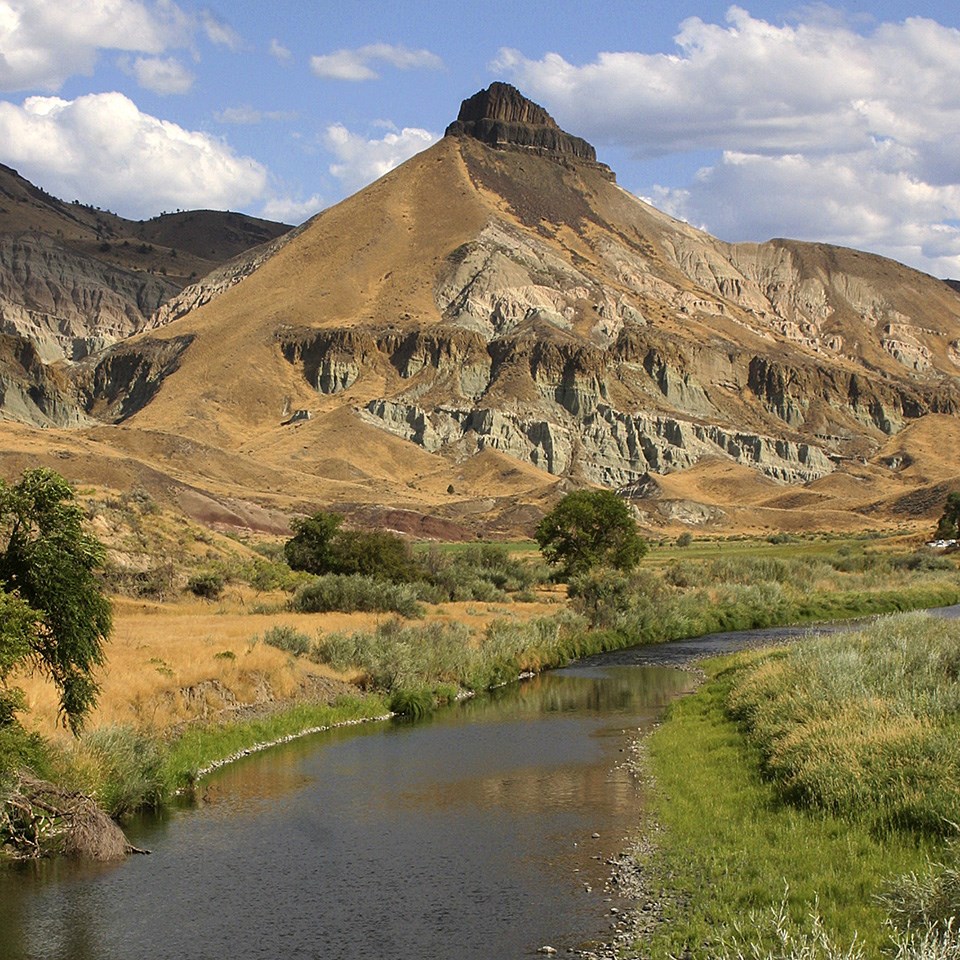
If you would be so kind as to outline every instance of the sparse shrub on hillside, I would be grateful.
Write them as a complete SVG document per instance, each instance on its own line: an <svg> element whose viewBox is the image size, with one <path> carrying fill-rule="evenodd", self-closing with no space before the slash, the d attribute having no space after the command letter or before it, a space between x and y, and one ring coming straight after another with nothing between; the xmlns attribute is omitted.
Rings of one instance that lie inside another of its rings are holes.
<svg viewBox="0 0 960 960"><path fill-rule="evenodd" d="M299 612L312 613L336 611L343 612L394 612L406 617L418 617L423 615L423 609L418 601L418 592L414 586L407 584L397 584L361 575L346 576L335 574L328 574L317 578L298 588L291 602L292 608Z"/></svg>
<svg viewBox="0 0 960 960"><path fill-rule="evenodd" d="M204 571L196 574L189 578L187 584L187 590L199 598L213 601L221 598L225 585L225 580L222 574L212 571Z"/></svg>
<svg viewBox="0 0 960 960"><path fill-rule="evenodd" d="M263 636L263 643L297 656L305 656L311 653L313 647L313 643L310 637L290 626L278 625L266 630Z"/></svg>
<svg viewBox="0 0 960 960"><path fill-rule="evenodd" d="M685 531L678 536L676 542L676 546L683 548L690 546L693 541L692 535L689 531Z"/></svg>

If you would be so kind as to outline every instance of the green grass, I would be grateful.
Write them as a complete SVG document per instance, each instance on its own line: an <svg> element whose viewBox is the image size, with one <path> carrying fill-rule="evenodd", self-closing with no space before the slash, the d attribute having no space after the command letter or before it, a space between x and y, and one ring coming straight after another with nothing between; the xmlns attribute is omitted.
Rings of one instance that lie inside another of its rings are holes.
<svg viewBox="0 0 960 960"><path fill-rule="evenodd" d="M306 730L377 717L389 712L385 701L375 696L360 698L342 698L331 704L301 703L281 711L252 719L228 724L213 724L189 728L168 746L163 765L163 779L168 788L179 789L189 786L196 780L198 772L259 744L269 743L297 735Z"/></svg>
<svg viewBox="0 0 960 960"><path fill-rule="evenodd" d="M718 957L721 940L734 939L753 914L767 916L782 903L795 925L809 926L809 914L818 907L826 931L839 943L850 943L855 930L868 956L880 956L890 937L884 926L885 911L875 899L892 877L923 867L927 850L914 838L894 833L879 837L867 825L785 805L775 784L762 778L760 751L748 742L725 709L731 678L720 661L707 665L713 679L696 694L675 703L650 741L650 763L657 785L651 797L651 814L663 828L652 874L672 897L665 924L657 929L651 942L642 946L643 957ZM776 948L774 929L757 920L750 935L766 950Z"/></svg>
<svg viewBox="0 0 960 960"><path fill-rule="evenodd" d="M960 808L960 624L919 613L884 618L857 632L812 638L735 672L727 705L759 751L763 771L783 799L799 806L823 809L846 819L865 823L881 836L896 830L938 835L953 835Z"/></svg>

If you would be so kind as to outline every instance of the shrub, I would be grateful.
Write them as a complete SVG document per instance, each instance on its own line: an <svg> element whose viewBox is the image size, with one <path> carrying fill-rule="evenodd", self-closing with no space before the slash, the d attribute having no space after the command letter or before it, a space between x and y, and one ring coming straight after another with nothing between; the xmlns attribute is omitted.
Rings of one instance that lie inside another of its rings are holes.
<svg viewBox="0 0 960 960"><path fill-rule="evenodd" d="M408 544L399 535L384 531L342 530L343 518L340 514L319 512L310 517L296 519L291 523L296 534L284 545L284 552L291 570L301 570L318 575L333 574L373 576L396 582L404 582L415 578L415 569Z"/></svg>
<svg viewBox="0 0 960 960"><path fill-rule="evenodd" d="M679 547L684 548L689 546L693 543L693 538L690 532L687 531L682 533L677 537L676 544Z"/></svg>
<svg viewBox="0 0 960 960"><path fill-rule="evenodd" d="M263 636L264 643L297 656L303 656L310 653L313 645L311 639L306 635L289 626L279 625L266 630Z"/></svg>
<svg viewBox="0 0 960 960"><path fill-rule="evenodd" d="M888 911L894 925L902 931L929 930L941 935L951 929L951 923L960 917L960 845L955 839L946 844L944 862L930 862L922 873L913 872L902 876L891 883L880 899Z"/></svg>
<svg viewBox="0 0 960 960"><path fill-rule="evenodd" d="M423 608L418 602L418 591L410 584L396 584L360 575L347 576L334 574L317 577L297 590L292 600L292 608L299 612L394 612L406 617L418 617L423 615Z"/></svg>
<svg viewBox="0 0 960 960"><path fill-rule="evenodd" d="M219 599L223 592L225 584L225 578L219 573L211 571L205 571L190 577L187 583L187 589L200 599L215 600Z"/></svg>

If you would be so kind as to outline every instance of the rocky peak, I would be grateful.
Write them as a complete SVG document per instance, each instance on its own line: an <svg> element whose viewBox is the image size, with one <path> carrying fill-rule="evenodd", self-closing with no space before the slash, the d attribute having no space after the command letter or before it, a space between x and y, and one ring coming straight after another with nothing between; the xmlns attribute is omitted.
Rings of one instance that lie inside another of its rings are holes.
<svg viewBox="0 0 960 960"><path fill-rule="evenodd" d="M471 137L497 149L517 149L560 158L570 158L596 164L596 150L586 141L563 131L545 109L527 98L516 88L509 84L496 82L462 102L457 120L450 124L445 132L446 136Z"/></svg>

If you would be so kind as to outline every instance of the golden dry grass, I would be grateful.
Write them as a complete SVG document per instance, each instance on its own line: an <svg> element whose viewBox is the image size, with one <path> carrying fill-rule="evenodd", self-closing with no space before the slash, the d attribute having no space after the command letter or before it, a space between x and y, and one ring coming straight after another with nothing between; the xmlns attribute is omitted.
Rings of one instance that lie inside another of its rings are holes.
<svg viewBox="0 0 960 960"><path fill-rule="evenodd" d="M289 626L311 637L327 633L369 630L393 615L362 613L347 614L249 613L253 592L233 591L231 600L217 604L200 601L160 603L115 599L115 630L106 647L107 663L98 676L102 689L99 703L88 719L88 729L124 724L160 732L173 726L240 706L290 699L315 688L315 678L348 683L354 678L254 640L272 627ZM464 623L477 635L492 619L514 617L524 620L557 612L556 599L548 594L538 603L448 603L431 609L425 619ZM53 685L38 675L25 675L15 681L25 692L29 711L22 716L24 725L59 740L70 736L56 725L57 701ZM278 594L274 599L279 603L285 598Z"/></svg>

